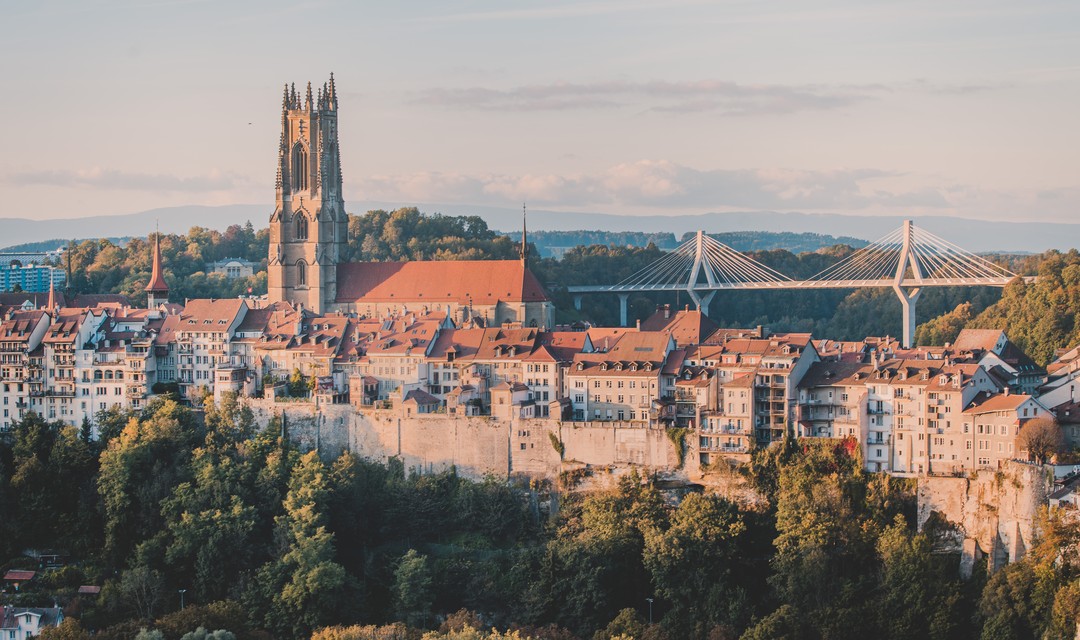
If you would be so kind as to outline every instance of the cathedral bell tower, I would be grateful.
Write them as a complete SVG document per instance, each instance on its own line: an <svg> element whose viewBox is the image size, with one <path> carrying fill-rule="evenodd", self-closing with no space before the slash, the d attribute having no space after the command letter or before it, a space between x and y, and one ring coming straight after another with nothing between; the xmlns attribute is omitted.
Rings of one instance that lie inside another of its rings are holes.
<svg viewBox="0 0 1080 640"><path fill-rule="evenodd" d="M282 301L301 304L317 313L330 311L337 295L337 266L346 253L348 219L344 208L337 125L338 98L332 73L330 80L321 87L314 98L310 82L303 100L293 85L285 87L281 116L281 133L276 181L276 207L270 218L270 246L268 260L268 297L271 302Z"/></svg>

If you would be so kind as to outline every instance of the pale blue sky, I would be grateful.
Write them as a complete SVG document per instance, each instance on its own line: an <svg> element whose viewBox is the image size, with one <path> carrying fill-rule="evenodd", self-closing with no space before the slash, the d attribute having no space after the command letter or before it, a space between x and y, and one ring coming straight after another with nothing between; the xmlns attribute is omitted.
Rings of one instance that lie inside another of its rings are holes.
<svg viewBox="0 0 1080 640"><path fill-rule="evenodd" d="M0 157L0 194L8 216L42 218L133 212L158 206L272 202L282 83L322 83L333 70L342 97L340 115L346 200L415 203L515 205L525 199L541 208L632 214L767 209L1072 221L1080 208L1080 2L1070 1L805 1L367 2L92 1L3 3L0 67L7 88L0 107L7 130Z"/></svg>

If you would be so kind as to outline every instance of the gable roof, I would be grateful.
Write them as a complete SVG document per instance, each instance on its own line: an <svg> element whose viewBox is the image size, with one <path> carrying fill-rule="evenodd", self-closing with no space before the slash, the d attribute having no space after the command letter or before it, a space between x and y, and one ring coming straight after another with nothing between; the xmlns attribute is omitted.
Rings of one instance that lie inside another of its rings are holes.
<svg viewBox="0 0 1080 640"><path fill-rule="evenodd" d="M549 298L534 275L518 260L466 261L450 261L373 262L341 264L337 266L337 302L344 303L366 302L403 303L411 302L435 305L447 303L488 305L498 302L545 302Z"/></svg>

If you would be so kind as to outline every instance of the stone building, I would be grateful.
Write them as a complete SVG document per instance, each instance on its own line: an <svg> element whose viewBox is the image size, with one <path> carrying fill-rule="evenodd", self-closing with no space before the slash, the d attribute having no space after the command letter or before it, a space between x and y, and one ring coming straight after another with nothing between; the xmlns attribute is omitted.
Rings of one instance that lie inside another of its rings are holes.
<svg viewBox="0 0 1080 640"><path fill-rule="evenodd" d="M268 300L298 304L317 313L343 312L376 318L393 313L447 308L459 327L477 317L488 325L553 326L554 307L540 283L527 267L527 241L523 236L520 260L478 261L347 263L348 217L343 202L340 151L338 140L338 97L333 77L313 96L310 82L303 99L294 87L286 87L282 105L275 208L270 220L270 247L268 259Z"/></svg>

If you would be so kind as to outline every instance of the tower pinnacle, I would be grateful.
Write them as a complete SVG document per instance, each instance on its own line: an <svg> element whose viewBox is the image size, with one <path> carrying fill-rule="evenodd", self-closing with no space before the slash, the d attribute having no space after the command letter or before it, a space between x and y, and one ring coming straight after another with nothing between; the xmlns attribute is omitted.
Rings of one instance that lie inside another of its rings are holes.
<svg viewBox="0 0 1080 640"><path fill-rule="evenodd" d="M527 266L528 251L527 236L527 216L526 205L523 201L523 218L522 235L520 251L520 259L523 266Z"/></svg>
<svg viewBox="0 0 1080 640"><path fill-rule="evenodd" d="M152 308L163 302L167 301L169 289L167 284L164 280L161 263L160 238L160 233L155 233L155 241L152 260L152 272L150 280L145 290L148 295L148 307Z"/></svg>

